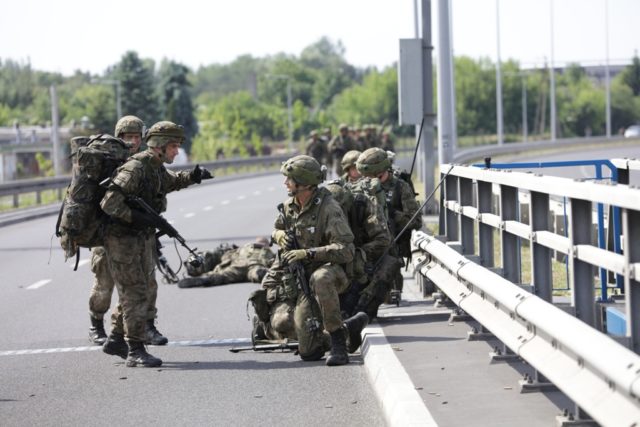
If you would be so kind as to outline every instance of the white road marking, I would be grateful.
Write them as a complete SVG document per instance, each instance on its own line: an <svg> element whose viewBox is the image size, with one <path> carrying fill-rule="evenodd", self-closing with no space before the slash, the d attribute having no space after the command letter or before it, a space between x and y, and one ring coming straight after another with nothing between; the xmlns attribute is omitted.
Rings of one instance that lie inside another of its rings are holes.
<svg viewBox="0 0 640 427"><path fill-rule="evenodd" d="M259 190L255 191L254 190L253 195L259 196L257 195L261 195L261 191Z"/></svg>
<svg viewBox="0 0 640 427"><path fill-rule="evenodd" d="M209 211L213 209L213 207L211 206L205 206L203 209L203 211Z"/></svg>
<svg viewBox="0 0 640 427"><path fill-rule="evenodd" d="M34 290L39 288L51 282L51 279L45 279L36 282L26 287L27 290Z"/></svg>
<svg viewBox="0 0 640 427"><path fill-rule="evenodd" d="M83 346L79 347L58 348L38 349L13 350L5 351L0 351L0 356L28 355L35 354L65 353L70 352L81 352L102 350L102 346ZM250 338L229 338L227 339L193 340L189 341L171 341L166 345L179 347L186 346L222 346L227 345L248 344L252 343Z"/></svg>
<svg viewBox="0 0 640 427"><path fill-rule="evenodd" d="M88 259L83 259L79 261L78 266L79 267L83 266L90 262L90 259L86 258Z"/></svg>
<svg viewBox="0 0 640 427"><path fill-rule="evenodd" d="M270 188L269 186L267 190L271 192L274 191L275 191L275 187L271 186Z"/></svg>
<svg viewBox="0 0 640 427"><path fill-rule="evenodd" d="M242 200L246 198L246 196L244 195L239 195L238 197L237 195L237 200Z"/></svg>
<svg viewBox="0 0 640 427"><path fill-rule="evenodd" d="M223 205L226 205L230 203L230 201L228 200L224 200L220 203Z"/></svg>
<svg viewBox="0 0 640 427"><path fill-rule="evenodd" d="M174 220L167 220L168 223L173 225L175 222Z"/></svg>
<svg viewBox="0 0 640 427"><path fill-rule="evenodd" d="M195 216L196 214L191 212L186 214L185 213L184 218L190 218Z"/></svg>

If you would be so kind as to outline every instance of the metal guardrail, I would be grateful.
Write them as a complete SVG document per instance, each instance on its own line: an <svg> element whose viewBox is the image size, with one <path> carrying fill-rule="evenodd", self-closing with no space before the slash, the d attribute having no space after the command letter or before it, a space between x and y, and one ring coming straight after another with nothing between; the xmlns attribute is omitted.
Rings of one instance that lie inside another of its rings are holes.
<svg viewBox="0 0 640 427"><path fill-rule="evenodd" d="M506 348L520 356L535 368L537 385L551 381L577 404L576 415L585 412L602 425L621 426L640 425L640 295L640 190L625 185L575 181L571 179L454 165L444 182L441 205L441 234L438 238L420 233L414 233L413 242L422 253L415 260L416 271L427 281L436 285L455 303L503 342ZM623 277L626 318L626 336L616 340L601 331L603 307L595 298L594 267L602 267ZM592 204L601 203L620 208L622 225L622 254L593 245ZM553 305L552 251L567 254L571 295L569 312ZM568 237L551 232L549 217L549 199L555 195L569 198ZM528 240L531 253L531 285L521 284L521 244ZM521 222L518 197L520 192L529 193L529 223ZM500 234L501 269L496 269L494 258L494 231ZM635 161L616 162L630 169L640 167ZM498 204L494 203L494 187L498 189ZM474 247L478 231L478 250ZM441 170L448 170L450 165L444 165Z"/></svg>
<svg viewBox="0 0 640 427"><path fill-rule="evenodd" d="M19 207L19 195L27 193L36 193L36 204L41 204L43 191L53 190L57 190L57 199L61 201L64 194L64 190L69 185L71 177L70 175L50 178L42 178L23 180L0 184L0 197L13 196L13 208ZM281 163L290 157L290 155L282 155L278 156L264 156L239 159L226 159L208 162L204 162L198 163L202 166L213 170L217 174L221 173L225 174L241 172L256 167L261 170L272 169L279 167ZM183 170L193 168L195 164L187 164L185 165L167 165L170 170Z"/></svg>

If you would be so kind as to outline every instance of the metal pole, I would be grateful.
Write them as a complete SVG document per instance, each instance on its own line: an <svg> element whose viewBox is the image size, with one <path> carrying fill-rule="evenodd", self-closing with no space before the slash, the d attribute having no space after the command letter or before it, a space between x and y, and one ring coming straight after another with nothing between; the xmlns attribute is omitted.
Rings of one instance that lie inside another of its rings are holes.
<svg viewBox="0 0 640 427"><path fill-rule="evenodd" d="M52 157L55 176L59 176L61 173L60 157L59 153L60 149L59 136L59 116L57 94L55 85L50 85L50 91L51 103L52 119L51 136L53 147Z"/></svg>
<svg viewBox="0 0 640 427"><path fill-rule="evenodd" d="M496 0L496 35L497 51L496 74L496 100L497 112L496 110L497 118L497 141L498 145L502 145L504 143L503 130L502 92L501 69L500 33L500 23L499 4L499 0Z"/></svg>
<svg viewBox="0 0 640 427"><path fill-rule="evenodd" d="M438 86L438 113L437 117L438 127L438 137L439 143L438 158L440 164L450 163L453 157L453 153L456 142L455 109L455 93L453 69L453 58L451 42L451 28L450 23L449 0L439 0L438 21L439 25L438 58L438 72L437 76Z"/></svg>
<svg viewBox="0 0 640 427"><path fill-rule="evenodd" d="M609 4L608 0L605 0L605 47L606 51L605 76L606 105L606 137L611 139L611 108L610 79L609 52Z"/></svg>
<svg viewBox="0 0 640 427"><path fill-rule="evenodd" d="M522 122L523 142L526 142L528 137L528 124L527 115L528 117L527 110L527 100L526 77L526 73L522 73Z"/></svg>
<svg viewBox="0 0 640 427"><path fill-rule="evenodd" d="M426 167L423 160L425 156L424 144L418 147L419 153L416 157L417 173L420 181L425 182L425 173ZM418 0L414 0L414 36L416 40L420 38L419 18ZM416 123L415 128L415 144L418 144L418 141L421 141L420 130L420 125Z"/></svg>
<svg viewBox="0 0 640 427"><path fill-rule="evenodd" d="M429 194L434 189L435 183L435 170L436 160L434 150L434 122L433 99L433 75L432 52L433 48L431 34L432 23L431 10L431 0L422 0L422 50L423 72L423 103L424 126L422 126L422 133L420 137L422 142L421 149L422 158L421 167L424 185L424 195ZM432 198L425 204L423 212L426 214L433 214L437 213L439 205L436 199Z"/></svg>
<svg viewBox="0 0 640 427"><path fill-rule="evenodd" d="M550 0L550 45L551 49L550 54L550 123L551 141L556 141L556 112L555 89L555 77L554 54L554 23L553 4L553 0Z"/></svg>
<svg viewBox="0 0 640 427"><path fill-rule="evenodd" d="M117 116L117 120L118 120L122 117L121 98L121 87L120 80L115 80L116 92L116 106L117 112L116 110Z"/></svg>
<svg viewBox="0 0 640 427"><path fill-rule="evenodd" d="M287 76L287 102L288 116L289 138L289 142L288 146L289 152L293 152L293 133L292 110L292 105L291 82L291 78Z"/></svg>

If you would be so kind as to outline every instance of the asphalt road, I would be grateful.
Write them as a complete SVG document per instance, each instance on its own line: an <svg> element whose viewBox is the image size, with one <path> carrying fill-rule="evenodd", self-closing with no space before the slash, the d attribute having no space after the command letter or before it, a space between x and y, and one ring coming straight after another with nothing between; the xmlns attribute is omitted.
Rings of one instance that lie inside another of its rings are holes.
<svg viewBox="0 0 640 427"><path fill-rule="evenodd" d="M52 216L1 228L0 245L0 422L3 426L118 425L317 425L384 426L383 415L366 375L361 356L355 355L348 366L329 368L321 362L304 363L291 353L229 353L231 345L247 341L251 328L246 311L246 298L256 285L247 283L203 289L181 289L160 283L158 302L158 327L171 341L167 347L150 347L150 352L165 362L158 369L126 368L120 358L106 355L88 342L88 299L92 277L89 267L89 251L83 251L78 271L73 272L71 259L66 264L53 231L56 218ZM213 247L222 241L245 243L260 235L268 235L277 213L275 206L286 197L281 175L219 183L209 183L171 194L166 216L192 245L202 249ZM177 252L184 258L187 251L164 239L166 257L175 268L179 262Z"/></svg>

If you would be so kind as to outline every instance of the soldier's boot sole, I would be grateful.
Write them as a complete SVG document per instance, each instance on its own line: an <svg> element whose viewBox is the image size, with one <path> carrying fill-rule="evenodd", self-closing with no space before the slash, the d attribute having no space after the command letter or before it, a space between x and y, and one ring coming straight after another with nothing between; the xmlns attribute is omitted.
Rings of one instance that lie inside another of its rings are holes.
<svg viewBox="0 0 640 427"><path fill-rule="evenodd" d="M153 356L149 355L147 356L129 356L126 361L126 367L160 367L162 364L162 360Z"/></svg>

